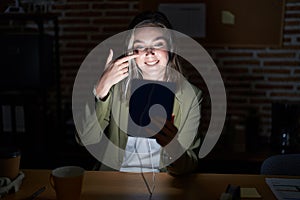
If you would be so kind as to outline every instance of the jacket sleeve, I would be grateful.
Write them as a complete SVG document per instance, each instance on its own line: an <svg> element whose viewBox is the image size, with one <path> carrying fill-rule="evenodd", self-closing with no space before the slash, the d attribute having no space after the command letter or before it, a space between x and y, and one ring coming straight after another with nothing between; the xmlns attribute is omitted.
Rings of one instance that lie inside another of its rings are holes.
<svg viewBox="0 0 300 200"><path fill-rule="evenodd" d="M80 145L89 145L98 143L100 141L105 129L108 125L110 120L110 115L112 100L112 88L105 100L96 100L95 103L95 107L89 108L91 107L87 105L86 104L84 113L82 117L83 117L80 130L78 130L77 129L76 140Z"/></svg>
<svg viewBox="0 0 300 200"><path fill-rule="evenodd" d="M200 114L202 98L202 94L200 90L198 89L196 94L190 105L184 105L190 107L187 116L185 120L184 118L184 123L182 128L178 135L182 134L183 138L181 139L185 140L185 137L188 137L192 135L195 136L194 140L186 151L181 150L185 152L177 159L178 160L172 161L173 157L167 157L167 159L171 159L171 164L166 167L167 170L170 174L175 176L194 172L197 170L198 166L198 154L197 156L200 146L200 135L199 131L200 119ZM180 144L179 142L178 144L178 148L183 148Z"/></svg>

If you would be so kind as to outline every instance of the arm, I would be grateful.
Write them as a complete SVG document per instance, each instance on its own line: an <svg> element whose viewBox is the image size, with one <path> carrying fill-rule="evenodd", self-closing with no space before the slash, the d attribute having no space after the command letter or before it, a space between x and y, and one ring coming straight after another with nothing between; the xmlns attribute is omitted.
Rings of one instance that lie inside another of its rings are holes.
<svg viewBox="0 0 300 200"><path fill-rule="evenodd" d="M201 91L197 90L196 96L191 100L186 102L181 106L186 106L187 113L183 113L182 120L183 124L177 135L178 136L175 147L171 147L170 151L178 151L178 148L182 148L181 151L185 151L184 150L181 144L185 144L185 141L191 139L187 137L195 137L188 149L176 160L172 162L172 156L172 152L168 153L168 149L165 149L165 152L163 154L164 158L171 159L172 163L168 166L167 165L167 170L170 174L175 175L179 175L189 173L196 171L198 165L198 161L197 152L200 146L200 135L198 132L200 121L200 107L202 99L201 98Z"/></svg>
<svg viewBox="0 0 300 200"><path fill-rule="evenodd" d="M83 119L82 121L80 130L77 131L76 139L79 144L82 145L86 145L95 144L99 142L105 129L108 125L110 120L110 114L112 101L112 97L113 87L106 96L108 97L104 100L96 100L95 104L94 106L96 107L86 105L85 108ZM89 108L92 107L94 108Z"/></svg>
<svg viewBox="0 0 300 200"><path fill-rule="evenodd" d="M78 134L76 138L78 142L82 145L86 145L98 143L101 139L103 132L110 122L110 116L112 100L112 96L113 86L128 76L128 61L136 57L136 55L126 56L116 60L112 62L113 53L110 49L110 53L106 61L105 70L102 75L94 89L94 94L97 99L95 108L90 105L86 105L84 109L83 118L82 122L80 122L81 126L78 130Z"/></svg>

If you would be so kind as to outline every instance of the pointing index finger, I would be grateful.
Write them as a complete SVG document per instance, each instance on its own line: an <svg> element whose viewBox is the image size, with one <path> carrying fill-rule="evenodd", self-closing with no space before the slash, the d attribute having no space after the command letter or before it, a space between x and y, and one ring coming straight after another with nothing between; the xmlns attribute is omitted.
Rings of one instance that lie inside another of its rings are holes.
<svg viewBox="0 0 300 200"><path fill-rule="evenodd" d="M132 55L126 56L116 61L116 64L119 65L132 59L139 57L139 55L134 55L136 54Z"/></svg>

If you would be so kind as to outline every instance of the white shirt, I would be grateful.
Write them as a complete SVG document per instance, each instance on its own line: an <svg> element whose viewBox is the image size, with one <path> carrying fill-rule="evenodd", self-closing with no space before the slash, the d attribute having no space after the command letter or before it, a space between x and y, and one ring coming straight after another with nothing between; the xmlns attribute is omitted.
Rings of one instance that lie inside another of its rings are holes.
<svg viewBox="0 0 300 200"><path fill-rule="evenodd" d="M126 149L122 165L121 166L120 171L127 172L159 172L160 157L160 153L161 147L156 141L155 139L148 138L134 137L128 136L128 140L127 142Z"/></svg>

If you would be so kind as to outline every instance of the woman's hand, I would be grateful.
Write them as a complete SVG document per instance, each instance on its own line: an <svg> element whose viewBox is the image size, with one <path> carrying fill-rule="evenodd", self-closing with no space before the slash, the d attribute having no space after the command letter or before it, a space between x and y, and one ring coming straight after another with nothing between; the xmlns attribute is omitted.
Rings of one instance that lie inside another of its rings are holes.
<svg viewBox="0 0 300 200"><path fill-rule="evenodd" d="M173 118L170 122L170 120L166 120L165 123L162 128L160 132L155 135L154 138L156 139L157 143L164 147L172 141L176 135L178 131L177 127L174 125L173 120ZM160 118L156 118L153 120L154 124L158 127L161 127L164 120ZM174 116L171 117L174 118Z"/></svg>
<svg viewBox="0 0 300 200"><path fill-rule="evenodd" d="M128 61L137 57L139 56L137 55L132 55L123 57L113 62L112 61L113 56L113 52L110 48L110 52L106 62L105 69L105 70L95 88L96 90L97 97L101 99L105 98L107 95L111 87L115 84L119 82L128 76L128 68L129 64Z"/></svg>

